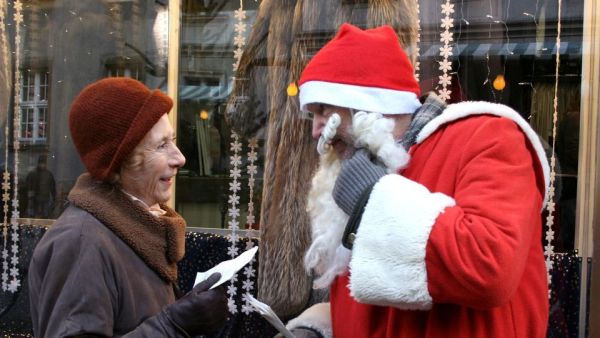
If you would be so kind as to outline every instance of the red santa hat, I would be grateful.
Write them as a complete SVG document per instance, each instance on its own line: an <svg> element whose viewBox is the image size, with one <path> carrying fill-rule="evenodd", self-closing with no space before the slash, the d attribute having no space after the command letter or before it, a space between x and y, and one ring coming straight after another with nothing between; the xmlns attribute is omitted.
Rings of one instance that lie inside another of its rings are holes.
<svg viewBox="0 0 600 338"><path fill-rule="evenodd" d="M301 109L305 110L306 104L319 103L385 114L411 114L422 105L419 100L420 89L414 75L414 71L410 61L400 44L394 29L387 25L372 29L364 30L352 25L344 23L340 28L336 36L321 49L306 66L299 81L300 92L299 97Z"/></svg>

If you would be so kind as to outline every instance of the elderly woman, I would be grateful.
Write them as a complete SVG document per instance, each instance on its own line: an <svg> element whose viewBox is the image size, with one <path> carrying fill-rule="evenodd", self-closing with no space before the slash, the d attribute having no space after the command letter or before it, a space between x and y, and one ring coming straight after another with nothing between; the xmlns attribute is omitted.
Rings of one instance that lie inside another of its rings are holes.
<svg viewBox="0 0 600 338"><path fill-rule="evenodd" d="M101 336L106 337L187 337L213 332L225 322L227 315L227 300L222 289L208 289L221 277L216 273L176 302L177 263L184 256L185 222L181 216L164 204L171 196L170 188L177 171L186 161L175 143L174 132L167 116L173 101L158 90L151 91L138 81L125 78L107 78L87 86L73 102L69 116L69 124L74 144L87 170L78 179L69 196L69 206L46 233L35 249L29 268L29 284L31 311L35 337Z"/></svg>

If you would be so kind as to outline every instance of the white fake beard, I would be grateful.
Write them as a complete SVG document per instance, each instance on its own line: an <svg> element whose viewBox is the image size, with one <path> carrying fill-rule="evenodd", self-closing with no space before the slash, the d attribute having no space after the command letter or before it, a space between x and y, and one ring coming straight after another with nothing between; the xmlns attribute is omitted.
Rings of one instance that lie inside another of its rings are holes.
<svg viewBox="0 0 600 338"><path fill-rule="evenodd" d="M312 180L308 196L307 209L311 221L312 237L312 242L305 255L304 262L308 272L314 271L318 277L313 284L313 288L318 289L327 288L336 276L346 272L351 258L351 251L342 246L341 241L349 217L338 207L333 198L332 193L335 182L341 169L341 163L335 151L331 150L320 157L319 167ZM378 155L378 159L388 168L388 173L394 173L408 164L409 156L402 146L398 145L394 140L392 133L394 122L376 113L359 112L354 115L352 132L357 141L355 146L368 148L372 153Z"/></svg>
<svg viewBox="0 0 600 338"><path fill-rule="evenodd" d="M313 288L320 289L328 287L337 275L345 272L349 263L351 252L341 245L342 236L349 217L338 207L333 198L332 193L335 182L341 168L341 162L332 150L321 156L319 167L312 180L312 185L308 195L307 210L311 219L312 243L305 255L305 266L309 274L313 270L319 277L313 282Z"/></svg>

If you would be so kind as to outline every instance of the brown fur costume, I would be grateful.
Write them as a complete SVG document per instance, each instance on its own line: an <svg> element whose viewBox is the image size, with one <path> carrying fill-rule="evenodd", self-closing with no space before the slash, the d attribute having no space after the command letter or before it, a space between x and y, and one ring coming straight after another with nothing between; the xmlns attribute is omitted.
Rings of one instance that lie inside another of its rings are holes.
<svg viewBox="0 0 600 338"><path fill-rule="evenodd" d="M229 105L227 118L232 128L242 135L249 137L266 127L266 149L261 217L261 242L258 284L258 298L270 305L281 317L290 317L298 313L308 305L312 282L303 267L303 256L310 242L310 226L306 208L306 198L310 185L310 179L317 164L316 144L311 138L311 121L300 119L298 98L285 95L287 86L298 79L305 65L321 46L332 38L342 22L349 22L364 28L376 27L385 24L392 25L398 34L401 43L409 52L414 50L417 27L416 3L412 0L372 0L368 1L310 0L265 0L260 4L259 12L238 69Z"/></svg>

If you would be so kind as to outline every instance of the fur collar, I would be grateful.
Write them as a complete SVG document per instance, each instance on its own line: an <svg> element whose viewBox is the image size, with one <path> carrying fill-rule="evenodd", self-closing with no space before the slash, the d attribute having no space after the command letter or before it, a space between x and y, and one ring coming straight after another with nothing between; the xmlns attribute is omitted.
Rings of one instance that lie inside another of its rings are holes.
<svg viewBox="0 0 600 338"><path fill-rule="evenodd" d="M184 219L177 212L162 204L161 209L166 210L166 215L156 217L136 204L119 189L109 184L93 179L87 172L79 177L74 187L70 192L68 198L71 203L85 210L96 218L120 238L153 270L163 279L169 282L175 282L177 278L177 262L183 258L185 251L185 234L186 224Z"/></svg>

